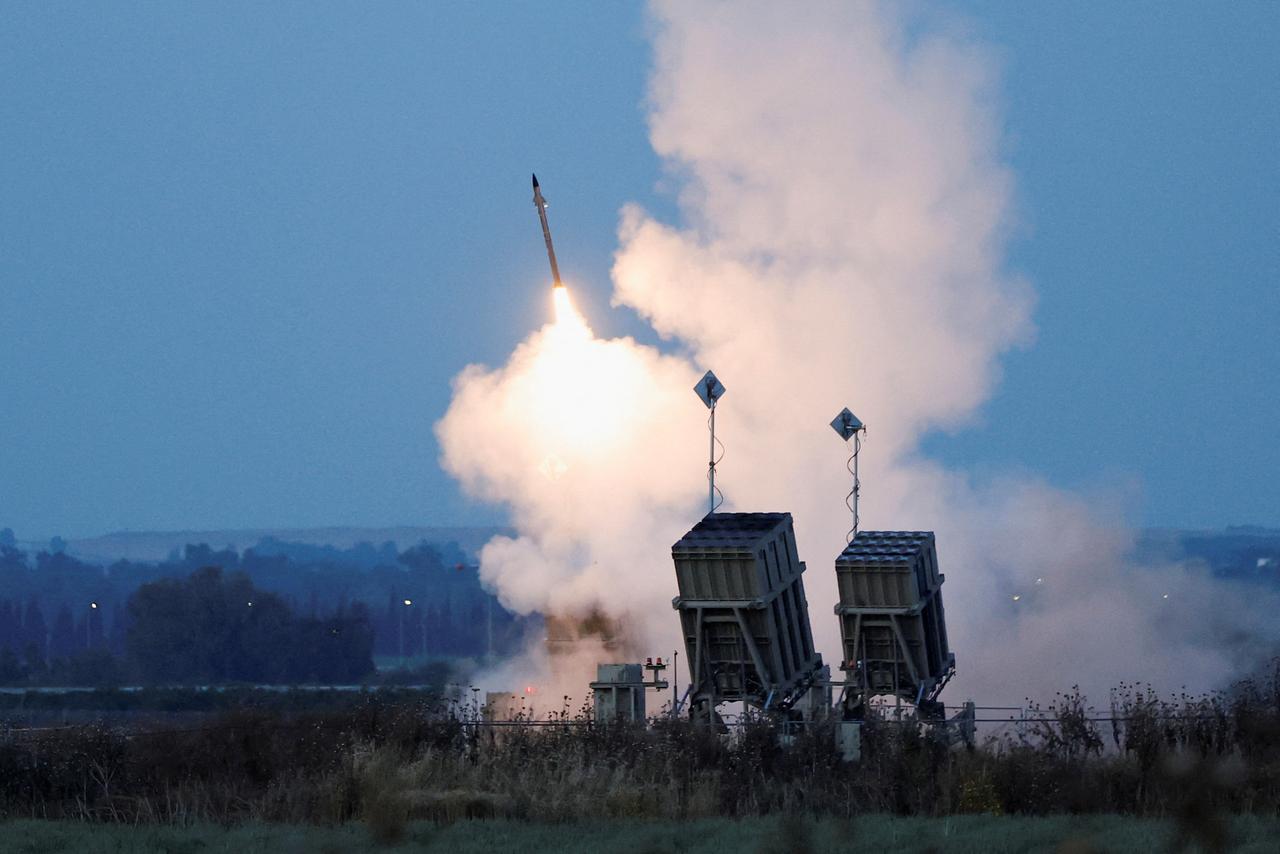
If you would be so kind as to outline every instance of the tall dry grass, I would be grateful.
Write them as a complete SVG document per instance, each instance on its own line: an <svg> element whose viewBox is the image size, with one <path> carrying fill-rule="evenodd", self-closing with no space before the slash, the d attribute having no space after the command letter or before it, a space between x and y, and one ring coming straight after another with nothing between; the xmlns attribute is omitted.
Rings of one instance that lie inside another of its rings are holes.
<svg viewBox="0 0 1280 854"><path fill-rule="evenodd" d="M1162 698L1128 685L1115 691L1109 710L1095 710L1075 691L1035 710L1025 731L990 740L974 749L957 749L914 721L869 720L864 726L862 762L846 765L835 756L833 723L812 724L784 743L774 721L753 718L729 737L680 719L597 726L584 714L563 713L549 726L500 728L477 725L475 710L442 703L387 701L372 695L359 707L330 713L237 712L191 729L130 732L91 726L0 736L0 818L47 817L123 823L282 822L334 825L363 819L380 841L396 842L409 822L493 818L557 822L588 819L689 819L774 815L807 815L846 819L873 812L903 815L1114 813L1176 818L1192 838L1213 849L1214 817L1227 813L1280 814L1280 690L1273 678L1215 696Z"/></svg>

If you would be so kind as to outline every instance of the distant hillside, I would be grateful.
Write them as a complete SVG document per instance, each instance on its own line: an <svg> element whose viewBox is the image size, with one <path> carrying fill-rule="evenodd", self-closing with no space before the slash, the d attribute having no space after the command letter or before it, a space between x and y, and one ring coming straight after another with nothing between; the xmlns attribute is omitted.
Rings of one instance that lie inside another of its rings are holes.
<svg viewBox="0 0 1280 854"><path fill-rule="evenodd" d="M160 562L183 550L187 545L205 544L215 551L231 547L237 551L260 546L263 554L290 550L294 559L308 558L296 545L347 550L362 542L379 548L390 541L398 552L424 541L443 547L452 542L473 561L480 548L493 536L513 532L496 526L403 526L380 528L334 527L306 529L257 529L157 532L121 532L67 541L66 552L85 562L105 565L121 559L139 562ZM1217 576L1227 578L1252 578L1280 583L1280 530L1255 526L1230 526L1222 530L1154 528L1142 530L1137 539L1134 557L1140 562L1203 560ZM32 554L49 548L48 542L17 542ZM316 554L310 557L321 561L327 556Z"/></svg>
<svg viewBox="0 0 1280 854"><path fill-rule="evenodd" d="M206 544L215 550L231 547L240 550L254 546L266 538L286 542L346 549L364 541L377 546L390 541L401 551L423 541L441 544L452 542L469 555L475 555L490 538L505 531L496 527L401 527L383 528L334 527L307 529L253 529L206 531L148 532L117 532L95 537L68 541L66 552L84 561L107 564L121 559L139 562L163 561L175 550L181 551L187 544Z"/></svg>

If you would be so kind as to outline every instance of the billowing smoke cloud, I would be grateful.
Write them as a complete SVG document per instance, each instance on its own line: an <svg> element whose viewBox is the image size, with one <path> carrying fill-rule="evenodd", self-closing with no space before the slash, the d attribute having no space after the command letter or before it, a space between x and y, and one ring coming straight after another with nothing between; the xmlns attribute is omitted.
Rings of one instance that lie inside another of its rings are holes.
<svg viewBox="0 0 1280 854"><path fill-rule="evenodd" d="M689 363L626 339L598 340L569 309L559 324L549 324L520 345L504 368L493 372L474 365L456 378L454 402L437 428L446 467L475 495L510 505L519 538L497 537L482 551L481 574L499 593L504 604L519 611L582 616L596 608L619 615L659 608L670 618L670 568L663 565L664 551L686 526L696 504L699 466L705 466L697 449L696 421L678 415L688 412L697 375Z"/></svg>
<svg viewBox="0 0 1280 854"><path fill-rule="evenodd" d="M1000 355L1032 338L1030 289L1003 268L1003 239L1011 224L1010 175L1001 162L993 75L984 54L960 38L902 18L897 6L660 3L653 8L655 55L649 109L651 140L680 191L682 223L664 225L634 206L623 211L614 274L616 304L636 310L680 355L665 355L629 340L597 341L584 327L566 341L554 325L531 336L501 370L470 369L457 379L455 402L438 428L446 466L475 494L510 505L520 537L494 540L481 555L484 576L514 609L571 613L596 606L628 618L640 644L669 648L678 630L668 600L675 592L668 547L700 513L705 446L700 405L689 390L703 368L712 367L730 389L720 408L726 510L790 510L795 516L816 638L828 661L838 661L833 561L847 532L845 450L827 424L842 406L849 405L871 428L863 453L863 528L937 530L952 646L959 657L959 677L947 696L972 695L989 704L1048 694L1077 682L1097 694L1120 680L1147 680L1164 687L1218 685L1238 672L1274 633L1260 607L1189 566L1131 566L1132 536L1116 522L1119 512L1022 476L980 485L921 456L919 441L929 430L964 426L998 382Z"/></svg>

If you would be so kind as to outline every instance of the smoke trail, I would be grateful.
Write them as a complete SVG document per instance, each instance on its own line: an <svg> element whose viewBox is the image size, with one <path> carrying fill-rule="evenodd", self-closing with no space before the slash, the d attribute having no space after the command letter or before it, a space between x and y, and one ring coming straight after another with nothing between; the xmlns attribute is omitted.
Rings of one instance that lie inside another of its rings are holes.
<svg viewBox="0 0 1280 854"><path fill-rule="evenodd" d="M651 140L680 189L682 225L662 224L634 206L623 211L614 274L616 304L632 308L691 357L686 361L625 341L588 340L614 404L631 401L628 417L589 425L541 423L531 432L510 427L546 389L547 329L524 342L503 370L468 369L457 381L455 402L439 428L446 466L474 493L511 505L521 537L494 541L481 556L486 579L518 609L577 609L594 604L629 616L645 643L672 637L677 629L666 600L675 592L667 548L697 515L701 442L691 387L700 367L713 367L731 389L720 410L728 450L721 476L732 509L794 512L817 640L828 661L837 661L832 562L846 532L844 449L826 424L846 404L871 426L864 454L864 527L937 530L952 644L960 659L957 689L991 703L1040 696L1076 682L1097 693L1122 678L1207 688L1250 664L1241 652L1276 636L1258 607L1189 566L1130 566L1132 536L1082 498L1024 477L981 486L922 457L918 442L929 430L963 426L998 382L1000 354L1031 339L1031 290L1003 268L1004 236L1011 222L1010 177L1000 158L993 74L981 51L946 31L932 31L889 6L657 3L653 12L655 60L649 108ZM563 456L561 480L531 474Z"/></svg>

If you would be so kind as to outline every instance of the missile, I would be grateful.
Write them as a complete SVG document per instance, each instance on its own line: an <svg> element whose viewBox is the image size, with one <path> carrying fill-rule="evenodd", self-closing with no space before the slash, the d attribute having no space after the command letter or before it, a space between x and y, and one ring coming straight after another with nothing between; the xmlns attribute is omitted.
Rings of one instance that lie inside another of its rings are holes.
<svg viewBox="0 0 1280 854"><path fill-rule="evenodd" d="M537 177L534 173L532 177L533 197L533 203L538 211L553 278L553 288L563 287L559 272L546 213L547 202L542 195Z"/></svg>

